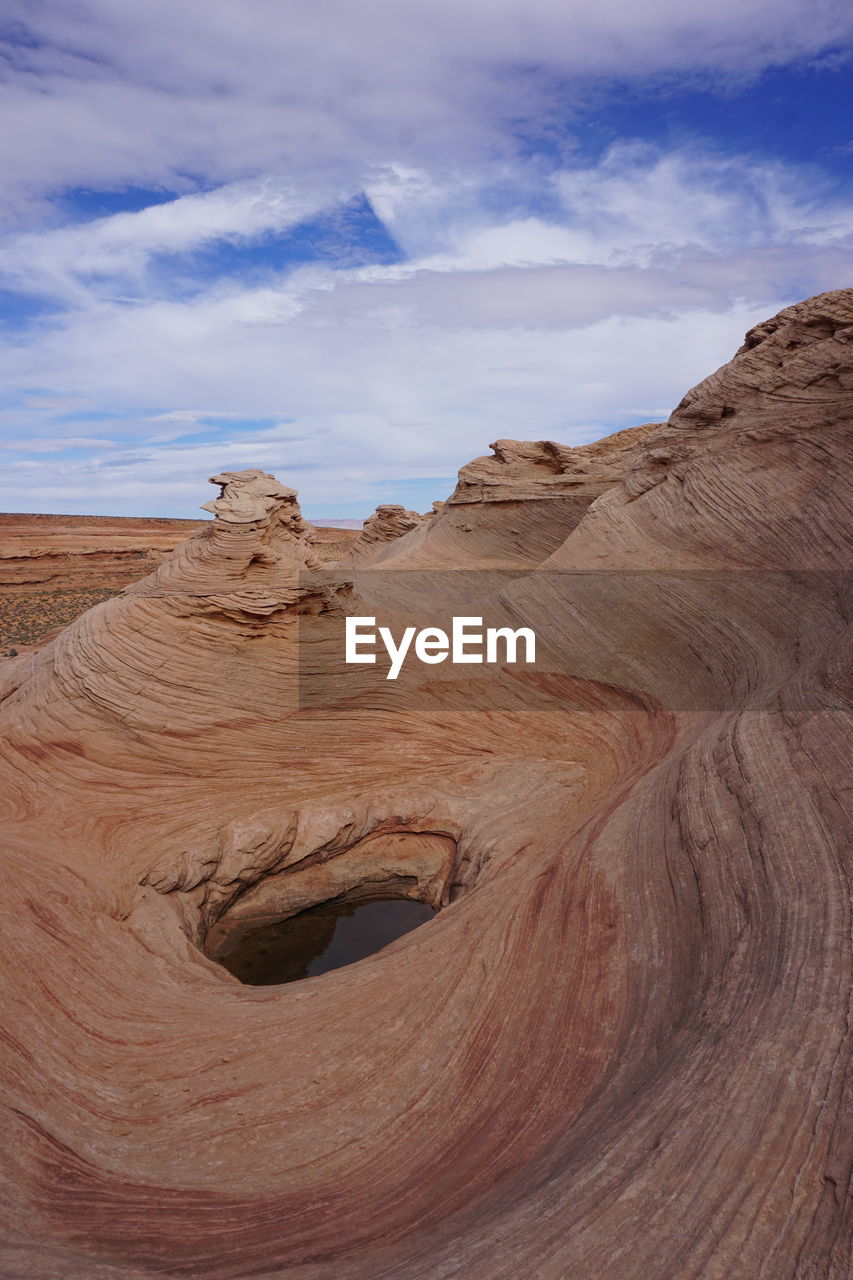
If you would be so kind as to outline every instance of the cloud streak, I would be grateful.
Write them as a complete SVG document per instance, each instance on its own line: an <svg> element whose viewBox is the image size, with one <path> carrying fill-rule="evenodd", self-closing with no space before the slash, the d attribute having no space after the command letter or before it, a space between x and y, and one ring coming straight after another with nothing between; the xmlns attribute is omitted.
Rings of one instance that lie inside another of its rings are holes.
<svg viewBox="0 0 853 1280"><path fill-rule="evenodd" d="M581 441L632 422L665 416L689 385L730 356L744 329L794 298L848 282L853 244L853 189L817 169L703 146L620 138L594 158L579 152L571 128L586 99L622 80L686 77L731 88L775 64L812 57L853 37L853 12L832 0L724 0L695 13L676 0L588 5L556 0L432 0L299 3L95 0L23 6L13 2L0 114L27 120L27 130L0 130L0 157L8 182L0 286L56 310L32 313L0 341L4 502L12 508L188 514L203 497L203 477L223 467L260 466L294 478L314 514L363 514L377 501L428 502L445 494L459 465L501 435ZM361 192L400 253L396 262L364 242L362 255L288 261L286 247L296 228L341 211ZM118 193L127 185L160 189L159 202L94 218L74 211L73 190L87 185Z"/></svg>
<svg viewBox="0 0 853 1280"><path fill-rule="evenodd" d="M0 94L0 161L9 190L25 197L70 185L158 184L181 193L199 178L216 185L245 179L263 172L348 181L366 164L392 159L429 165L482 158L485 151L514 153L512 125L539 131L579 106L601 78L682 75L750 76L768 66L809 57L853 38L853 11L841 0L717 0L713 6L685 6L682 0L602 0L593 6L578 0L447 0L321 0L308 6L296 0L150 0L82 0L76 5L7 0L6 39L10 72Z"/></svg>

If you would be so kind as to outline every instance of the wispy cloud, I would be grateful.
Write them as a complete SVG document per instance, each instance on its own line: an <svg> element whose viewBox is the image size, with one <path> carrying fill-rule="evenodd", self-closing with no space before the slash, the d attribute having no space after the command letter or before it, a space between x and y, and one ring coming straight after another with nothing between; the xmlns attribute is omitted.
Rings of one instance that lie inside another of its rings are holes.
<svg viewBox="0 0 853 1280"><path fill-rule="evenodd" d="M573 144L572 123L601 86L673 77L733 90L769 66L822 56L853 38L853 10L832 0L723 0L692 12L679 0L587 5L559 0L369 0L359 5L180 0L125 7L106 0L26 6L11 0L7 80L0 92L0 110L27 127L0 131L0 158L7 184L6 235L0 242L0 285L21 298L20 318L0 342L5 502L19 508L188 512L201 501L204 476L225 466L261 466L293 479L316 514L355 513L399 493L424 505L445 492L458 466L500 435L580 441L633 421L665 416L686 388L730 355L746 327L796 297L849 282L853 242L853 185L818 169L692 140L661 144L631 134L588 156ZM88 186L115 193L117 211L92 218L74 192ZM159 190L157 200L131 212L118 208L126 185Z"/></svg>
<svg viewBox="0 0 853 1280"><path fill-rule="evenodd" d="M6 0L6 29L13 76L6 84L0 105L28 127L2 130L0 160L10 189L51 191L64 184L143 182L182 191L195 176L219 185L263 172L351 175L365 162L393 159L430 163L483 156L484 145L506 150L511 122L541 131L561 108L582 101L586 87L603 77L708 74L743 77L780 62L811 56L850 40L853 12L839 0L721 0L712 5L686 6L682 0L598 0L461 0L328 0L309 6L298 0L149 0L143 5L116 4L114 0L83 0L77 5Z"/></svg>
<svg viewBox="0 0 853 1280"><path fill-rule="evenodd" d="M134 212L124 212L76 225L53 228L10 236L0 250L0 272L10 288L50 295L68 302L81 302L95 294L137 287L152 258L156 255L190 253L211 243L251 241L271 232L280 233L353 193L329 188L310 191L269 179L227 185L214 191L187 195Z"/></svg>

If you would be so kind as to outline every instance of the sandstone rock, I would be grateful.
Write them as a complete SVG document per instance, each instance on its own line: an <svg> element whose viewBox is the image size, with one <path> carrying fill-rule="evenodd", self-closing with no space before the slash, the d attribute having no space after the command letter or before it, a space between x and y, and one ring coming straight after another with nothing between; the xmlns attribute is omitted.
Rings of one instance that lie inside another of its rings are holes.
<svg viewBox="0 0 853 1280"><path fill-rule="evenodd" d="M371 564L385 557L389 545L410 532L421 527L426 518L397 504L384 504L377 507L373 515L366 520L361 535L341 560L342 567Z"/></svg>
<svg viewBox="0 0 853 1280"><path fill-rule="evenodd" d="M152 572L180 543L210 522L136 517L83 517L0 514L0 660L40 647L88 608ZM355 529L313 528L312 553L326 565L335 563L359 535Z"/></svg>
<svg viewBox="0 0 853 1280"><path fill-rule="evenodd" d="M592 499L620 480L647 440L663 424L647 423L620 432L592 444L572 447L550 441L528 442L509 440L499 440L490 445L494 455L477 459L460 469L458 485L448 502L460 504L466 503L528 500L581 491Z"/></svg>
<svg viewBox="0 0 853 1280"><path fill-rule="evenodd" d="M571 447L551 442L495 441L492 456L478 458L460 469L458 484L446 502L434 505L434 514L369 558L343 561L349 565L380 565L386 569L436 568L447 569L485 568L510 570L533 567L559 547L596 499L615 485L640 457L663 424L648 423L628 429L589 445Z"/></svg>
<svg viewBox="0 0 853 1280"><path fill-rule="evenodd" d="M337 574L319 569L293 493L261 472L226 474L215 518L141 583L85 614L40 652L13 662L0 692L4 990L0 1273L18 1277L297 1277L301 1280L499 1280L772 1278L846 1280L850 1266L844 1134L850 980L849 594L851 291L839 291L789 309L755 332L732 362L688 395L669 423L579 451L519 444L467 469L459 491L426 525L394 541L395 556ZM517 564L488 601L501 620L533 619L553 667L533 673L432 668L394 692L368 668L335 673L343 614L364 609L372 579L385 582L387 615L405 623L413 607L398 578L434 583L417 607L429 618L447 609L445 569L463 546L488 583L493 565ZM438 905L435 919L364 962L284 987L244 987L215 961L228 934L344 893L379 889ZM586 485L597 488L577 520L560 506ZM548 548L546 507L560 525L559 546Z"/></svg>

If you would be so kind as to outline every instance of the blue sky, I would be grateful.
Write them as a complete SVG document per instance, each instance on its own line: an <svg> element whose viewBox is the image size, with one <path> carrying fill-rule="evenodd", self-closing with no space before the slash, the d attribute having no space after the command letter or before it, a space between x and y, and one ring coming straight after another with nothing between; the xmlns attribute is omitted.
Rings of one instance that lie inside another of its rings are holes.
<svg viewBox="0 0 853 1280"><path fill-rule="evenodd" d="M391 500L424 510L451 490L457 469L499 436L583 443L631 423L665 418L687 388L731 356L747 327L801 296L853 284L853 10L846 0L724 0L691 11L681 0L598 0L318 0L308 7L299 0L79 0L7 1L0 31L0 162L4 176L0 228L0 509L25 511L193 515L208 497L206 477L224 469L260 466L298 489L308 515L358 517Z"/></svg>

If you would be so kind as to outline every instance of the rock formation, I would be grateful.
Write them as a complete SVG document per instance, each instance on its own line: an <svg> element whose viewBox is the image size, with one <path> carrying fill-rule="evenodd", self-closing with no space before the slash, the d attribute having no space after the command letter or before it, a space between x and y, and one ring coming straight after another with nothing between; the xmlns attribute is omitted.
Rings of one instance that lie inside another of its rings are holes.
<svg viewBox="0 0 853 1280"><path fill-rule="evenodd" d="M850 1163L844 1125L849 1085L851 482L853 291L837 291L791 307L751 333L735 359L687 395L671 418L580 449L499 441L494 456L464 467L455 495L422 526L386 545L395 552L336 572L318 565L293 492L260 471L222 475L214 520L145 579L84 615L41 651L6 664L1 695L4 994L0 1274L42 1280L139 1280L151 1276L317 1280L844 1280L850 1273ZM231 933L341 895L381 891L422 899L440 909L434 919L364 962L284 987L244 987L215 960ZM444 613L458 566L472 611L536 628L545 657L535 670L428 667L393 687L372 667L340 669L340 634L347 614L382 610L399 624Z"/></svg>
<svg viewBox="0 0 853 1280"><path fill-rule="evenodd" d="M382 521L382 539L368 538L368 520L362 540L341 563L361 567L383 564L388 569L428 564L433 568L529 568L557 548L577 525L593 501L618 482L635 463L652 435L663 425L650 423L627 429L592 444L575 448L549 441L529 442L502 440L492 443L493 456L475 459L460 470L457 487L446 502L435 505L428 517L413 517L409 529L401 522ZM424 557L421 550L427 537L430 548Z"/></svg>
<svg viewBox="0 0 853 1280"><path fill-rule="evenodd" d="M387 552L389 544L419 528L427 517L396 504L384 504L377 507L373 515L368 518L358 539L342 559L343 566L367 565L382 559Z"/></svg>

